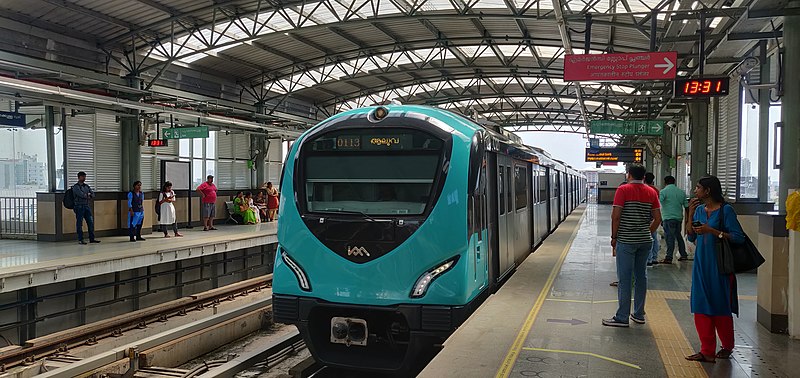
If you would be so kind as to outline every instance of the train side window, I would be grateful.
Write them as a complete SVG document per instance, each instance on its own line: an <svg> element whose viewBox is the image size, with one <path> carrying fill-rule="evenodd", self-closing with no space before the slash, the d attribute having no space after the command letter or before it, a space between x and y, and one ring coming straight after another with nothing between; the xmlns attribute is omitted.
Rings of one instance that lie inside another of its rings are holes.
<svg viewBox="0 0 800 378"><path fill-rule="evenodd" d="M499 214L505 214L505 176L503 166L498 166L499 178L498 182L499 202Z"/></svg>
<svg viewBox="0 0 800 378"><path fill-rule="evenodd" d="M547 201L548 197L547 178L547 174L543 171L539 171L538 179L539 181L538 185L539 195L538 199L540 203L541 202Z"/></svg>
<svg viewBox="0 0 800 378"><path fill-rule="evenodd" d="M509 212L513 211L512 192L513 188L513 184L511 183L512 175L511 171L511 167L505 167L506 171L506 176L507 182L506 189L507 207L507 211Z"/></svg>
<svg viewBox="0 0 800 378"><path fill-rule="evenodd" d="M515 182L515 196L516 210L522 209L528 206L528 201L527 194L528 190L527 167L514 166Z"/></svg>

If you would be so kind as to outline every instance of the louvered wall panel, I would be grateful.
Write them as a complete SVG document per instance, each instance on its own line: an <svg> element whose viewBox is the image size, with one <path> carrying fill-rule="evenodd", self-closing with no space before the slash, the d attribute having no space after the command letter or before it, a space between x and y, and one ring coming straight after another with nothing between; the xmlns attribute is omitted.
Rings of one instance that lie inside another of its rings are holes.
<svg viewBox="0 0 800 378"><path fill-rule="evenodd" d="M219 189L234 189L233 168L233 162L229 160L222 161L221 160L216 162L216 173L215 178L217 185Z"/></svg>
<svg viewBox="0 0 800 378"><path fill-rule="evenodd" d="M96 190L103 191L118 191L129 188L133 183L121 183L121 145L120 126L113 114L97 113L95 116L95 168L97 173L97 177L95 181ZM131 180L140 180L143 178L139 177Z"/></svg>
<svg viewBox="0 0 800 378"><path fill-rule="evenodd" d="M250 171L247 167L246 161L234 161L233 163L232 170L234 182L234 189L247 189L251 188L250 183L251 176Z"/></svg>
<svg viewBox="0 0 800 378"><path fill-rule="evenodd" d="M86 172L87 176L86 182L94 188L97 178L94 167L94 150L95 144L94 135L94 115L80 115L73 117L67 117L66 124L66 147L67 185L72 186L77 180L77 173L81 171Z"/></svg>
<svg viewBox="0 0 800 378"><path fill-rule="evenodd" d="M716 160L717 155L715 151L716 145L715 141L716 135L715 131L716 125L717 115L715 111L715 98L712 98L709 103L708 116L707 135L708 147L707 172L713 175L715 174Z"/></svg>
<svg viewBox="0 0 800 378"><path fill-rule="evenodd" d="M217 135L217 158L222 159L234 159L234 140L235 134L225 135L227 134L223 132L219 132Z"/></svg>
<svg viewBox="0 0 800 378"><path fill-rule="evenodd" d="M267 175L267 181L273 182L273 186L278 187L280 184L280 180L282 173L283 167L283 163L268 162L270 163L266 163Z"/></svg>
<svg viewBox="0 0 800 378"><path fill-rule="evenodd" d="M5 100L0 100L0 111L4 111L8 112L12 111L13 105L13 101Z"/></svg>
<svg viewBox="0 0 800 378"><path fill-rule="evenodd" d="M740 153L739 148L740 142L739 135L741 112L741 91L739 85L739 80L732 78L730 84L730 95L723 97L720 101L719 134L717 137L718 151L717 155L718 159L718 177L722 185L723 192L728 200L732 201L736 200L739 160Z"/></svg>
<svg viewBox="0 0 800 378"><path fill-rule="evenodd" d="M234 158L238 159L242 159L246 160L250 158L250 138L249 134L234 134L233 137Z"/></svg>
<svg viewBox="0 0 800 378"><path fill-rule="evenodd" d="M154 156L150 155L142 155L141 160L142 189L146 191L149 190L155 190L158 186L158 180L154 174L156 171L155 163L157 160Z"/></svg>

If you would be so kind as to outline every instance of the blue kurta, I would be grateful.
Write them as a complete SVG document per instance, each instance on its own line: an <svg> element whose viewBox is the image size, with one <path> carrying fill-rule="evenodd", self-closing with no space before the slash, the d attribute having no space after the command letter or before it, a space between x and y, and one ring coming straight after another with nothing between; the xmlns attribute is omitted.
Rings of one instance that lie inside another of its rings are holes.
<svg viewBox="0 0 800 378"><path fill-rule="evenodd" d="M734 313L738 315L738 303L735 274L719 274L716 255L717 251L718 238L712 234L703 235L689 235L689 241L696 243L696 249L692 276L691 299L691 309L692 313L714 316L729 316ZM722 208L712 212L709 219L704 205L699 206L696 211L693 220L706 224L715 229L726 232L730 235L729 243L743 243L745 239L743 231L739 223L734 210L730 205L724 204L724 226L720 226L720 220L722 213Z"/></svg>
<svg viewBox="0 0 800 378"><path fill-rule="evenodd" d="M128 213L128 227L134 227L139 225L143 223L144 214L144 210L142 206L144 198L144 194L141 192L135 194L132 192L128 192L128 207L133 210L133 214Z"/></svg>

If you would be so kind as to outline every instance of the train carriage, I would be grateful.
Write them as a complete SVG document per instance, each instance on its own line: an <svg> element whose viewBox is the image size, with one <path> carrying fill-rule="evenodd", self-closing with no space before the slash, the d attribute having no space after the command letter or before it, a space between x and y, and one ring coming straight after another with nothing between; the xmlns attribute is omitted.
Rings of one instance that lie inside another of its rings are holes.
<svg viewBox="0 0 800 378"><path fill-rule="evenodd" d="M548 156L545 151L524 145L515 135L480 125L460 115L436 108L399 105L352 110L327 119L301 136L290 150L282 176L278 231L279 242L274 270L273 309L275 320L297 325L315 358L323 364L375 371L405 371L419 354L444 341L516 268L577 205L577 198L570 200L580 182L580 174Z"/></svg>

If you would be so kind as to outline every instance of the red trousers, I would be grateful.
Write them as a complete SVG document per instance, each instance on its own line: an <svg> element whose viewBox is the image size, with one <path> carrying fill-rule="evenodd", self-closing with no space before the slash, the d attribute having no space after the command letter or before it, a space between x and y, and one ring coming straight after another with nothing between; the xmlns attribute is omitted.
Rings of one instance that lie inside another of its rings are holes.
<svg viewBox="0 0 800 378"><path fill-rule="evenodd" d="M734 346L733 320L732 316L712 316L701 314L694 314L696 328L701 344L701 353L706 356L714 356L716 353L716 339L718 334L723 349L732 350Z"/></svg>

